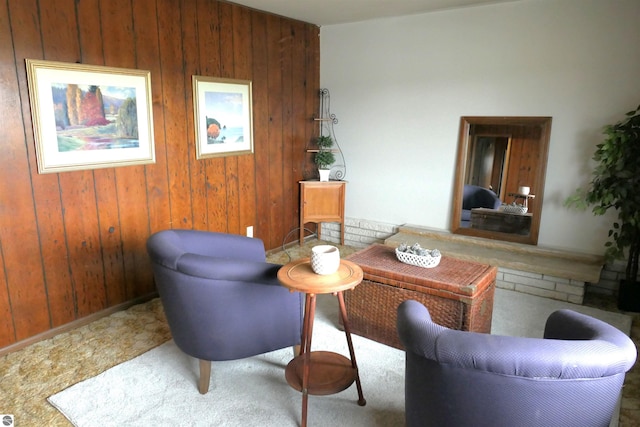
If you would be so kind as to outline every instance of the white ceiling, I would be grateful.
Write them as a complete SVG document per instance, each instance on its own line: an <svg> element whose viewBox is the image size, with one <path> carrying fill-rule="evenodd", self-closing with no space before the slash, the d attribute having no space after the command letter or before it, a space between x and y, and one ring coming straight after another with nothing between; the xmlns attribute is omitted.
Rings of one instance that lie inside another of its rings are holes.
<svg viewBox="0 0 640 427"><path fill-rule="evenodd" d="M230 0L234 3L321 26L344 23L363 21L381 18L425 13L443 10L507 2L516 0Z"/></svg>

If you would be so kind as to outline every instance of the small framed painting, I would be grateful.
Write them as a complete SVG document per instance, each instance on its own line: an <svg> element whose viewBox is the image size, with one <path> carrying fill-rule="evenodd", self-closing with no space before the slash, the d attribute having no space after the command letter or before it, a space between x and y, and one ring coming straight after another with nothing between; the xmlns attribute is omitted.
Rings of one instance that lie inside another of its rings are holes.
<svg viewBox="0 0 640 427"><path fill-rule="evenodd" d="M214 157L248 154L253 153L252 97L252 81L198 76L193 76L194 122L195 126L196 156L199 159Z"/></svg>
<svg viewBox="0 0 640 427"><path fill-rule="evenodd" d="M27 59L26 65L38 169L39 174L89 169L155 163L150 76L149 71Z"/></svg>

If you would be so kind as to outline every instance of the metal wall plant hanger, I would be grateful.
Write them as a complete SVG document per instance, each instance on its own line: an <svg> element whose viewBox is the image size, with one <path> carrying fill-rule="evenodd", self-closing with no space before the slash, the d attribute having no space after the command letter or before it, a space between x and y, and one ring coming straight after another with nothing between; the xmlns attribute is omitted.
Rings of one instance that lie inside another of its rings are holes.
<svg viewBox="0 0 640 427"><path fill-rule="evenodd" d="M331 165L331 169L329 177L330 180L344 180L346 175L346 167L343 153L334 132L334 126L339 122L335 114L331 113L330 106L330 94L328 89L324 88L319 90L320 106L319 110L320 116L313 119L319 123L319 137L328 136L333 140L333 146L331 150L335 156L335 162ZM306 150L309 152L318 152L317 148Z"/></svg>

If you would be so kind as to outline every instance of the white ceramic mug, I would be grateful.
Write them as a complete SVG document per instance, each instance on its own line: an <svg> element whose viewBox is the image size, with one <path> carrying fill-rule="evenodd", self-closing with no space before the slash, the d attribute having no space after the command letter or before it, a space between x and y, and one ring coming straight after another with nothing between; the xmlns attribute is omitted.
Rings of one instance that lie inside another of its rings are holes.
<svg viewBox="0 0 640 427"><path fill-rule="evenodd" d="M529 195L530 191L530 187L526 186L520 186L518 189L518 194L525 195Z"/></svg>
<svg viewBox="0 0 640 427"><path fill-rule="evenodd" d="M339 250L337 247L330 245L319 245L312 248L311 259L311 266L313 271L317 274L324 275L333 274L338 270L340 263L340 255Z"/></svg>

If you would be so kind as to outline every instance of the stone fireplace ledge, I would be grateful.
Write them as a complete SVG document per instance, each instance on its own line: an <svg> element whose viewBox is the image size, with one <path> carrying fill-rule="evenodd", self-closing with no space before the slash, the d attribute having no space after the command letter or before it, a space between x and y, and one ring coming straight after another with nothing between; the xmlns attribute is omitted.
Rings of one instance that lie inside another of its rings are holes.
<svg viewBox="0 0 640 427"><path fill-rule="evenodd" d="M604 264L604 258L600 256L569 252L529 245L452 234L448 232L435 230L413 225L403 225L398 228L398 233L385 240L386 245L396 246L404 242L411 244L417 242L423 247L432 249L437 248L444 254L467 260L476 261L510 269L550 275L572 280L595 283L599 281L602 268Z"/></svg>
<svg viewBox="0 0 640 427"><path fill-rule="evenodd" d="M600 256L564 251L523 244L452 234L446 231L434 230L414 225L404 225L397 228L399 232L383 241L390 246L397 246L402 243L412 244L417 242L424 248L440 250L443 255L497 266L499 270L496 286L550 298L582 304L586 283L598 283L604 263L604 257Z"/></svg>

